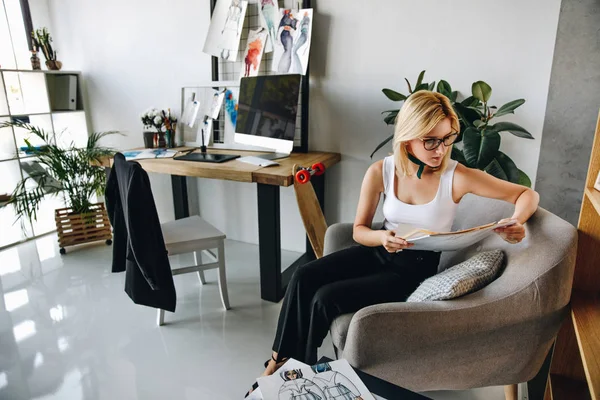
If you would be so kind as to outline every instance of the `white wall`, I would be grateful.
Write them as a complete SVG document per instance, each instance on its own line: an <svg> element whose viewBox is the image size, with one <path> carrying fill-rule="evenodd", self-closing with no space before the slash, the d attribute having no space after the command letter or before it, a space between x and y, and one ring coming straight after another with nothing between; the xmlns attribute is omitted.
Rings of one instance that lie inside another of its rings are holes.
<svg viewBox="0 0 600 400"><path fill-rule="evenodd" d="M472 82L483 79L493 87L492 103L499 105L519 97L528 100L509 120L526 127L536 139L530 141L503 134L502 149L535 181L559 10L561 0L502 1L435 1L381 0L364 6L339 0L314 1L316 12L311 56L310 149L342 152L342 162L327 173L326 215L329 223L353 220L363 174L371 162L369 155L376 144L392 131L382 121L380 111L396 107L381 94L381 88L388 87L405 92L404 76L413 82L420 71L426 68L428 81L445 79L467 96ZM106 0L101 2L48 0L57 50L67 69L81 69L84 74L94 130L119 129L128 135L114 139L112 144L122 149L143 144L138 114L150 106L180 108L180 86L200 82L210 78L210 58L200 52L209 20L208 1ZM254 185L198 179L199 205L202 216L224 230L230 238L251 242L257 242L256 189ZM300 251L304 245L303 228L296 208L293 189L281 190L282 218L282 247ZM169 177L152 175L152 184L162 221L173 218ZM375 158L384 157L388 151L380 151Z"/></svg>

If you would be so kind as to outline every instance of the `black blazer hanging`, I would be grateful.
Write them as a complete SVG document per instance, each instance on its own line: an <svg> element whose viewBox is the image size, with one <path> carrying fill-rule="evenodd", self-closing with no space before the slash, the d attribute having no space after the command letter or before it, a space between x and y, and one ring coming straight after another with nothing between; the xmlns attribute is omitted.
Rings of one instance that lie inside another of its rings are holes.
<svg viewBox="0 0 600 400"><path fill-rule="evenodd" d="M148 175L137 162L126 161L121 152L114 155L114 164L111 170L105 193L108 214L113 230L113 255L112 272L126 271L125 290L134 303L175 312L176 294L171 270L156 208L152 193Z"/></svg>

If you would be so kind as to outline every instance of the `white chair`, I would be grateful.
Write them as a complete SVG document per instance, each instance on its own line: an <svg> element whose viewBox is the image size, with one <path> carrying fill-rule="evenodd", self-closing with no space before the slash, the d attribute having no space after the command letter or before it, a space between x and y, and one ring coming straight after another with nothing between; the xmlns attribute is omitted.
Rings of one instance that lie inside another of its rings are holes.
<svg viewBox="0 0 600 400"><path fill-rule="evenodd" d="M172 269L172 275L176 275L194 272L197 272L201 284L205 284L204 270L219 268L218 281L221 298L223 305L226 310L230 309L227 287L225 265L224 241L226 235L197 215L161 224L161 228L169 256L187 253L194 253L194 261L196 265L174 269ZM160 326L164 324L164 310L158 309L157 324ZM205 253L213 262L205 264L201 264L202 260L201 253ZM210 249L217 249L217 255Z"/></svg>

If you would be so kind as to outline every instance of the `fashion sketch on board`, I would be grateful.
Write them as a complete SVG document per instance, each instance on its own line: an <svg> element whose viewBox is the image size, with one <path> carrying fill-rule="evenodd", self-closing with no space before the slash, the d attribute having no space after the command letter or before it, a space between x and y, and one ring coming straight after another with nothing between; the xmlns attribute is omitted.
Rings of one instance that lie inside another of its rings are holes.
<svg viewBox="0 0 600 400"><path fill-rule="evenodd" d="M247 1L237 0L218 0L216 4L203 51L208 54L221 58L226 61L236 61L244 19L248 3Z"/></svg>
<svg viewBox="0 0 600 400"><path fill-rule="evenodd" d="M268 35L266 28L260 28L257 30L251 30L248 37L246 50L244 56L244 67L240 72L240 78L257 76L263 53Z"/></svg>
<svg viewBox="0 0 600 400"><path fill-rule="evenodd" d="M259 14L262 28L263 27L268 31L268 37L265 48L265 53L269 53L273 51L273 44L276 40L276 25L280 19L279 14L278 0L260 0Z"/></svg>
<svg viewBox="0 0 600 400"><path fill-rule="evenodd" d="M277 35L277 40L275 43L274 56L272 69L282 74L288 74L297 73L305 75L307 70L311 39L312 35L312 23L313 9L302 9L297 11L286 9L281 11L281 18L278 26Z"/></svg>
<svg viewBox="0 0 600 400"><path fill-rule="evenodd" d="M278 400L324 400L326 399L325 395L317 385L310 380L304 378L301 369L292 369L280 373L281 378L284 380L284 384L280 387L278 395Z"/></svg>

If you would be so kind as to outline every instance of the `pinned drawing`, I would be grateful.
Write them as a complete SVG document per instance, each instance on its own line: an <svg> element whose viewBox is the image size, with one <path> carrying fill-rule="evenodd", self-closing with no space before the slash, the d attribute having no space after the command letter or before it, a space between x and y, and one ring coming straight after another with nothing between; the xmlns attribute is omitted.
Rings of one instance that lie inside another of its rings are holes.
<svg viewBox="0 0 600 400"><path fill-rule="evenodd" d="M223 143L230 144L234 142L234 139L238 113L239 87L228 87L225 92L224 105L224 113L222 118L224 121L224 127L223 125L224 134L222 139Z"/></svg>
<svg viewBox="0 0 600 400"><path fill-rule="evenodd" d="M279 21L280 17L278 5L278 0L260 0L259 13L261 25L263 27L268 31L268 37L265 48L265 53L269 53L273 51L273 44L276 40L276 25Z"/></svg>
<svg viewBox="0 0 600 400"><path fill-rule="evenodd" d="M218 0L215 6L212 19L204 46L203 52L221 58L226 61L236 61L244 19L248 3L247 1L237 0Z"/></svg>
<svg viewBox="0 0 600 400"><path fill-rule="evenodd" d="M260 28L259 30L251 31L249 33L246 50L244 56L244 67L240 73L240 79L244 77L253 77L258 75L258 71L268 35L266 28Z"/></svg>
<svg viewBox="0 0 600 400"><path fill-rule="evenodd" d="M280 10L280 19L277 32L277 39L274 45L274 55L273 59L272 70L282 74L292 74L297 73L305 75L307 70L312 34L312 25L313 9L301 9L297 11L286 9Z"/></svg>

